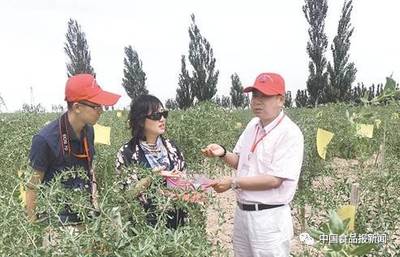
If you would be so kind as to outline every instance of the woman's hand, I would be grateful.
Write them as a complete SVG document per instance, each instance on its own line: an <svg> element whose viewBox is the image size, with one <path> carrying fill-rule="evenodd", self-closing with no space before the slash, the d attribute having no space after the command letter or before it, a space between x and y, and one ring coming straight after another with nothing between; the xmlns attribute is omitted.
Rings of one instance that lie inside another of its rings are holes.
<svg viewBox="0 0 400 257"><path fill-rule="evenodd" d="M180 171L176 170L170 171L164 170L160 172L161 176L165 177L174 178L180 178L184 177L184 173Z"/></svg>
<svg viewBox="0 0 400 257"><path fill-rule="evenodd" d="M154 174L159 175L160 175L161 172L167 169L166 168L165 166L158 166L152 169L152 170Z"/></svg>
<svg viewBox="0 0 400 257"><path fill-rule="evenodd" d="M223 155L224 154L224 150L220 145L216 144L210 144L205 148L201 149L202 154L207 157L219 157Z"/></svg>
<svg viewBox="0 0 400 257"><path fill-rule="evenodd" d="M185 175L184 173L180 171L175 169L171 171L168 171L165 166L161 166L159 167L153 168L153 172L158 175L160 175L164 177L177 178L185 177L183 176Z"/></svg>

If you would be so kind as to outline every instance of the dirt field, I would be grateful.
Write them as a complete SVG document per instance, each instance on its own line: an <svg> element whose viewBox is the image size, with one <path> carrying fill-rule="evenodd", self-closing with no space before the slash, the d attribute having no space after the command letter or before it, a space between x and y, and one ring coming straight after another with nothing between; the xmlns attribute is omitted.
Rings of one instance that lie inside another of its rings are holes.
<svg viewBox="0 0 400 257"><path fill-rule="evenodd" d="M212 240L215 245L218 241L226 250L227 248L228 256L233 256L232 241L232 236L234 215L234 211L236 207L234 191L230 190L222 194L216 194L215 196L218 203L214 205L209 207L208 214L207 229ZM295 235L291 243L291 253L295 255L304 251L303 247L308 247L300 243L298 235L300 234L300 225L296 218L294 218L294 227ZM219 225L219 216L223 216L224 224ZM293 215L297 215L296 214L293 210Z"/></svg>

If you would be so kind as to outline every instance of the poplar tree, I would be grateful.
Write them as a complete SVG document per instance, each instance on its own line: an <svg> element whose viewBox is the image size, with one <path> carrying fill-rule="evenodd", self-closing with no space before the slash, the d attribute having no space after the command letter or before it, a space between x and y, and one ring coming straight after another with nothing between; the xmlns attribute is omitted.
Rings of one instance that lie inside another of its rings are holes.
<svg viewBox="0 0 400 257"><path fill-rule="evenodd" d="M85 33L81 29L81 27L76 20L70 19L68 22L68 30L66 34L66 41L64 44L64 50L69 60L68 60L66 64L68 77L78 74L86 73L95 75L94 69L91 65L91 57Z"/></svg>
<svg viewBox="0 0 400 257"><path fill-rule="evenodd" d="M134 50L130 44L129 46L124 48L125 53L124 62L124 71L123 69L124 76L122 80L122 84L125 90L128 95L133 101L139 96L145 94L149 94L145 84L146 80L146 74L142 68L142 62L139 57L137 51Z"/></svg>
<svg viewBox="0 0 400 257"><path fill-rule="evenodd" d="M328 84L328 73L326 72L327 62L326 58L324 56L328 44L327 37L324 31L326 14L328 9L327 0L305 0L305 3L303 7L303 12L307 21L310 26L308 30L309 40L307 43L307 52L310 58L309 65L309 76L307 80L307 90L309 94L309 100L311 104L316 106L319 103L323 103L326 101L325 94Z"/></svg>

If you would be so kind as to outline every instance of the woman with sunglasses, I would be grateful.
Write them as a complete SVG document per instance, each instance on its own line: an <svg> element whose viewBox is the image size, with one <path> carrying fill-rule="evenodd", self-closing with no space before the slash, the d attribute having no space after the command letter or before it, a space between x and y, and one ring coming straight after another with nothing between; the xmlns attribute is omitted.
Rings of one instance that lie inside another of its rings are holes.
<svg viewBox="0 0 400 257"><path fill-rule="evenodd" d="M129 124L132 135L132 139L121 147L117 154L116 165L117 174L121 174L124 171L128 171L129 173L124 185L126 189L130 189L141 183L139 181L143 182L146 178L140 178L134 170L125 168L134 165L139 165L143 167L152 169L160 172L160 174L166 177L183 175L185 171L185 163L183 155L172 141L163 137L166 130L166 120L168 116L168 111L164 109L163 105L159 99L151 95L141 95L131 104L129 116ZM185 212L176 209L167 213L167 228L176 228L184 223ZM151 202L151 199L146 199L141 195L139 199L144 208L147 212L147 221L152 225L157 224L157 217L151 214L155 207Z"/></svg>

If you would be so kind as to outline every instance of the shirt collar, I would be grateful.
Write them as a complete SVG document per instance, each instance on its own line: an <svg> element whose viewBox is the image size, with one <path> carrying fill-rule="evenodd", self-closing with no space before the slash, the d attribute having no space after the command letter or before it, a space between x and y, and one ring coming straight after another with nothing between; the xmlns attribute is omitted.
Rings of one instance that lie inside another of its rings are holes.
<svg viewBox="0 0 400 257"><path fill-rule="evenodd" d="M281 110L278 116L271 122L265 126L263 127L260 118L256 125L256 129L257 127L262 128L263 128L265 133L266 132L270 130L270 129L276 126L276 125L281 119L284 114L283 110Z"/></svg>

